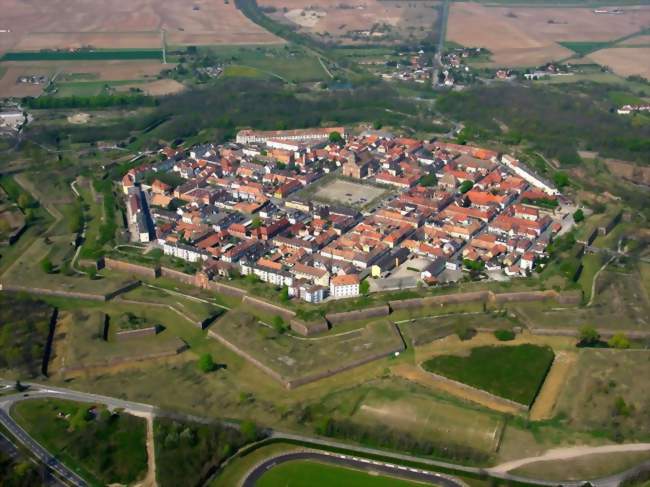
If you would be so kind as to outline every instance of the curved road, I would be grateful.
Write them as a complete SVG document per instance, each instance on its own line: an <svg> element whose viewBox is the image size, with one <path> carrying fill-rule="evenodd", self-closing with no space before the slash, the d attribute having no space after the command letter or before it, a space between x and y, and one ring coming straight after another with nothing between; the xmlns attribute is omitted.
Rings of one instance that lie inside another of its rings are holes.
<svg viewBox="0 0 650 487"><path fill-rule="evenodd" d="M298 460L311 460L372 472L380 472L390 476L419 481L442 487L464 487L465 484L450 477L433 472L371 460L365 458L327 452L305 451L303 452L290 453L271 458L261 463L250 472L242 484L242 487L254 487L259 479L269 470L281 464Z"/></svg>

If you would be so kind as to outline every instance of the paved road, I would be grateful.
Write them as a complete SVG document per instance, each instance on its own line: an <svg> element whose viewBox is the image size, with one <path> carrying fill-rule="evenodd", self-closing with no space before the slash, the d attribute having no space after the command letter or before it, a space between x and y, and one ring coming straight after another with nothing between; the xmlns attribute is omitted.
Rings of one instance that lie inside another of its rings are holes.
<svg viewBox="0 0 650 487"><path fill-rule="evenodd" d="M464 487L465 484L453 478L436 473L409 467L371 460L365 458L327 452L305 451L303 452L290 453L268 459L260 464L250 472L242 484L242 487L254 487L259 479L269 470L283 463L299 460L310 460L324 462L371 472L377 472L443 487Z"/></svg>

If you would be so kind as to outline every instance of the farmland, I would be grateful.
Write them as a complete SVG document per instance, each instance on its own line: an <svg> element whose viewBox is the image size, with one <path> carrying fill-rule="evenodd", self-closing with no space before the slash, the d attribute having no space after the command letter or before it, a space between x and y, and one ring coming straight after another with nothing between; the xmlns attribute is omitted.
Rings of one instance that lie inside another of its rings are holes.
<svg viewBox="0 0 650 487"><path fill-rule="evenodd" d="M120 1L107 4L90 3L79 0L49 2L45 5L11 0L3 5L3 22L11 26L11 32L0 39L0 51L37 51L43 49L65 49L92 46L96 48L141 48L162 47L161 30L167 31L167 42L171 45L184 45L268 43L278 42L277 38L255 25L236 9L233 3L183 0L171 3L161 4L152 0Z"/></svg>
<svg viewBox="0 0 650 487"><path fill-rule="evenodd" d="M385 2L376 0L362 2L358 0L344 4L334 0L319 2L316 8L313 3L302 0L264 0L259 2L262 10L274 20L297 28L299 32L308 34L324 43L351 45L367 43L376 43L392 44L414 39L422 40L434 37L439 13L440 2L432 1L409 3L394 1Z"/></svg>
<svg viewBox="0 0 650 487"><path fill-rule="evenodd" d="M486 47L492 54L491 65L500 66L533 66L574 56L574 51L565 45L587 47L589 51L605 45L597 42L606 43L629 36L644 29L650 19L650 10L647 6L627 7L622 15L598 15L588 8L568 8L529 6L490 6L460 2L452 5L448 29L448 39L468 47ZM636 59L638 64L642 66L643 52L621 53L627 59ZM601 53L602 61L610 61L613 57ZM486 22L491 25L492 29L480 29Z"/></svg>
<svg viewBox="0 0 650 487"><path fill-rule="evenodd" d="M647 62L642 61L650 57L650 47L624 47L622 48L610 48L599 50L589 54L589 58L602 65L610 67L616 73L622 76L638 75L646 78L650 78L650 67Z"/></svg>
<svg viewBox="0 0 650 487"><path fill-rule="evenodd" d="M424 362L423 366L426 370L489 392L525 405L532 404L544 380L553 360L554 355L552 349L531 345L521 345L512 347L481 347L472 349L468 357L454 356L438 356Z"/></svg>

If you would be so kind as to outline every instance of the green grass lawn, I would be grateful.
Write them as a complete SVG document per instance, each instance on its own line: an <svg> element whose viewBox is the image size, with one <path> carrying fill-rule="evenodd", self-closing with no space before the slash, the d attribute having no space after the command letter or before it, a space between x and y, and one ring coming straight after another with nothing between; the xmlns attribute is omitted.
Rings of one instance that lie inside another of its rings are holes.
<svg viewBox="0 0 650 487"><path fill-rule="evenodd" d="M514 346L486 346L472 349L469 356L446 355L435 357L423 363L424 370L435 373L525 405L532 404L545 378L554 358L554 352L548 347L544 347L528 344Z"/></svg>
<svg viewBox="0 0 650 487"><path fill-rule="evenodd" d="M124 413L111 414L103 407L97 407L94 415L87 412L94 405L53 399L24 400L16 404L12 410L12 415L23 428L52 453L93 485L104 485L114 483L130 484L145 476L147 469L147 455L145 443L146 425L144 420Z"/></svg>
<svg viewBox="0 0 650 487"><path fill-rule="evenodd" d="M368 472L330 465L313 461L299 460L282 464L271 469L260 478L256 485L260 487L327 487L336 485L338 487L411 487L422 484L387 476L383 476Z"/></svg>

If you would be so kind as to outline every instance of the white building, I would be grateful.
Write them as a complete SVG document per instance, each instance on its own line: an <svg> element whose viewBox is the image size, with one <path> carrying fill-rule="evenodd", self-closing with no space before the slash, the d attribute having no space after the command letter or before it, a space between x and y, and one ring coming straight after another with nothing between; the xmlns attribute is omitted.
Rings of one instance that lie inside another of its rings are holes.
<svg viewBox="0 0 650 487"><path fill-rule="evenodd" d="M360 296L360 281L358 275L353 274L351 275L334 276L330 282L330 295L336 299L354 297Z"/></svg>
<svg viewBox="0 0 650 487"><path fill-rule="evenodd" d="M500 161L516 174L533 186L541 190L550 195L558 195L559 191L558 190L523 166L520 161L508 155L503 155Z"/></svg>

